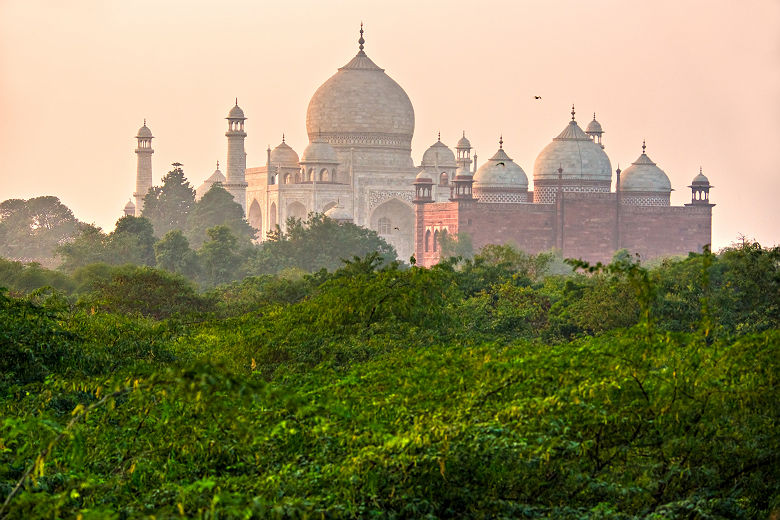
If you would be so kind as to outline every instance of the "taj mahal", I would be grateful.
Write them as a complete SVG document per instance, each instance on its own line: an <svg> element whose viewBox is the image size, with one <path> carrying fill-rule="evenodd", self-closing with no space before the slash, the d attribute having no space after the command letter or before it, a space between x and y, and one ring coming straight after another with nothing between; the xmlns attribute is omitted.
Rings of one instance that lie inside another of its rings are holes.
<svg viewBox="0 0 780 520"><path fill-rule="evenodd" d="M452 150L439 139L424 152L418 166L413 162L411 145L415 124L414 108L404 89L368 57L361 25L358 53L315 91L309 103L305 121L309 143L300 155L283 140L258 161L262 166L247 167L245 115L237 100L227 114L227 160L224 175L219 168L196 189L198 199L218 181L235 198L261 241L269 231L284 227L288 217L305 219L310 212L322 213L340 222L351 222L374 230L395 248L402 261L414 255L419 265L431 266L439 260L441 234L468 235L475 249L490 243L513 243L530 254L556 248L564 255L595 261L607 261L617 249L625 248L647 258L699 251L710 243L712 205L709 200L710 183L700 170L691 183L691 203L678 207L670 206L671 183L665 172L647 156L644 142L640 156L624 171L613 170L602 139L604 131L594 115L584 130L578 124L574 107L563 129L538 155L533 166L533 190L524 169L511 159L500 138L495 154L479 166L465 131ZM128 202L124 214L141 216L144 196L152 186L152 133L145 121L136 136L137 174L134 202Z"/></svg>

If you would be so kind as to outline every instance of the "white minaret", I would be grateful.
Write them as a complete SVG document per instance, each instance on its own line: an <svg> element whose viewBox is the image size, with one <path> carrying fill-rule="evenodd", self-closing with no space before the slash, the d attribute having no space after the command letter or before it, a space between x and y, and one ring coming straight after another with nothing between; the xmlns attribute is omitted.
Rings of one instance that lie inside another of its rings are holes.
<svg viewBox="0 0 780 520"><path fill-rule="evenodd" d="M154 151L152 148L152 142L153 136L151 131L146 125L146 121L144 118L144 125L139 129L136 137L137 141L137 147L135 151L137 155L137 173L136 190L133 195L135 198L135 216L141 216L143 208L143 198L152 186L152 155Z"/></svg>
<svg viewBox="0 0 780 520"><path fill-rule="evenodd" d="M227 165L225 188L228 192L232 194L234 199L242 208L246 215L246 192L247 184L245 180L246 160L246 155L244 145L244 141L247 135L244 130L244 122L246 119L242 110L238 105L236 100L236 104L230 111L227 118L228 122L228 130L225 134L228 140Z"/></svg>

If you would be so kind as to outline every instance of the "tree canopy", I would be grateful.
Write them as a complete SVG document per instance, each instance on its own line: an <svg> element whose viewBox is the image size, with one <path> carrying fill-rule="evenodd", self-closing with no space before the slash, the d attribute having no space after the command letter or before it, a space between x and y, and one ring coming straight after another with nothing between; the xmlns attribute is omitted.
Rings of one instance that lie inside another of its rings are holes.
<svg viewBox="0 0 780 520"><path fill-rule="evenodd" d="M177 162L172 164L173 168L163 178L162 186L153 186L144 197L142 216L148 218L152 223L155 235L159 237L174 229L185 230L190 212L195 203L195 191L185 177L182 164Z"/></svg>
<svg viewBox="0 0 780 520"><path fill-rule="evenodd" d="M55 196L42 196L26 200L18 199L10 199L0 203L0 256L12 258L42 259L52 257L56 247L64 243L78 232L80 225L70 209Z"/></svg>

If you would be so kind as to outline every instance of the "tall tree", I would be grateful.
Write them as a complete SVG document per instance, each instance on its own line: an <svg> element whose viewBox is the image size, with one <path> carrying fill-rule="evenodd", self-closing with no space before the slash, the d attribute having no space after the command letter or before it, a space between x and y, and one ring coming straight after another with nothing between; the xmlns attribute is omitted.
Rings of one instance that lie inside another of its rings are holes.
<svg viewBox="0 0 780 520"><path fill-rule="evenodd" d="M208 241L204 243L199 252L202 267L203 283L208 286L215 286L241 278L239 271L242 261L238 241L227 226L216 226L207 230Z"/></svg>
<svg viewBox="0 0 780 520"><path fill-rule="evenodd" d="M215 226L223 225L229 228L241 244L248 244L255 236L256 232L245 219L242 207L234 200L232 195L224 189L220 183L215 183L211 188L200 200L195 203L189 216L187 234L190 243L193 248L198 249L206 239L206 230Z"/></svg>
<svg viewBox="0 0 780 520"><path fill-rule="evenodd" d="M44 258L53 256L56 247L76 235L79 229L79 223L70 209L55 196L40 196L28 200L10 199L0 203L0 255L15 258Z"/></svg>
<svg viewBox="0 0 780 520"><path fill-rule="evenodd" d="M152 223L156 235L161 236L173 229L185 230L189 214L195 203L195 191L185 177L181 163L172 163L173 168L163 179L163 186L153 186L145 196L142 216L148 218Z"/></svg>
<svg viewBox="0 0 780 520"><path fill-rule="evenodd" d="M154 249L157 267L192 278L198 274L199 270L199 264L197 254L190 248L188 240L180 230L171 230L163 238L154 245Z"/></svg>
<svg viewBox="0 0 780 520"><path fill-rule="evenodd" d="M115 230L109 235L110 247L119 253L124 249L128 249L124 252L127 263L131 263L151 266L155 265L154 237L152 224L150 220L144 217L124 216L117 221Z"/></svg>

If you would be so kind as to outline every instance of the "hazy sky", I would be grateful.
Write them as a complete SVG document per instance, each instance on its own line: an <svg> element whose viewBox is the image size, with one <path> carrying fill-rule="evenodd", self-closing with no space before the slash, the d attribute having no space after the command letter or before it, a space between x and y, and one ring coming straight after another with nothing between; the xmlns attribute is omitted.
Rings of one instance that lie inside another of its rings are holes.
<svg viewBox="0 0 780 520"><path fill-rule="evenodd" d="M440 129L443 141L452 147L464 129L482 162L494 153L502 132L506 150L531 178L536 154L567 125L572 102L583 128L595 112L605 131L604 144L614 167L626 167L639 156L645 138L648 154L671 177L673 205L691 201L688 186L701 165L712 184L714 248L730 244L740 232L767 245L780 243L777 202L780 197L780 9L779 0L637 1L618 0L524 1L320 1L0 0L0 200L50 194L59 196L79 218L110 230L135 187L135 133L145 117L153 133L155 183L179 160L195 187L226 157L225 118L236 96L246 115L248 167L264 165L266 146L280 143L282 131L299 154L307 144L304 113L315 89L356 54L359 22L365 22L366 53L407 91L415 109L416 123L412 154L417 163Z"/></svg>

